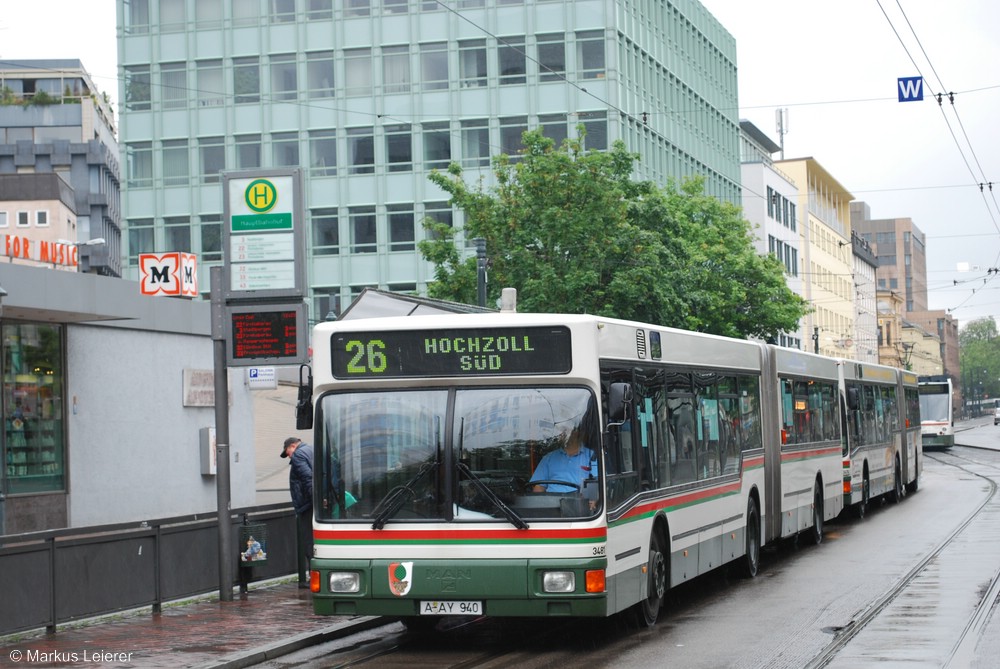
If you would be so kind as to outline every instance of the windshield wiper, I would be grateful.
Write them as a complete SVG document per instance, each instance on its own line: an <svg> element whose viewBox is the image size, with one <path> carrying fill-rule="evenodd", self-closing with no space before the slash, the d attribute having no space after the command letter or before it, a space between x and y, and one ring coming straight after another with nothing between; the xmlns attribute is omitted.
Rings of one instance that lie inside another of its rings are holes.
<svg viewBox="0 0 1000 669"><path fill-rule="evenodd" d="M478 490L486 496L517 529L525 530L529 528L528 524L515 512L507 506L499 496L491 489L463 462L459 462L456 466L459 471L467 476L473 483Z"/></svg>
<svg viewBox="0 0 1000 669"><path fill-rule="evenodd" d="M374 518L372 528L378 530L383 529L387 520L398 512L408 498L415 496L413 486L429 472L439 464L437 460L423 464L415 475L406 484L394 487L387 494L378 504L373 511Z"/></svg>

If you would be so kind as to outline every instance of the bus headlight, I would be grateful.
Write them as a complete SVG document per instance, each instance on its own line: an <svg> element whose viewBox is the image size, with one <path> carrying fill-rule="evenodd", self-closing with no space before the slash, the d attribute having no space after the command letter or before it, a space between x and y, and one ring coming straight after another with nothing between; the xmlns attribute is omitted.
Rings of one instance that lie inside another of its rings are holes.
<svg viewBox="0 0 1000 669"><path fill-rule="evenodd" d="M571 571L550 571L543 574L543 591L549 593L570 593L575 591L575 574Z"/></svg>
<svg viewBox="0 0 1000 669"><path fill-rule="evenodd" d="M355 593L360 591L360 574L357 572L330 572L328 580L329 588L330 592L339 593Z"/></svg>

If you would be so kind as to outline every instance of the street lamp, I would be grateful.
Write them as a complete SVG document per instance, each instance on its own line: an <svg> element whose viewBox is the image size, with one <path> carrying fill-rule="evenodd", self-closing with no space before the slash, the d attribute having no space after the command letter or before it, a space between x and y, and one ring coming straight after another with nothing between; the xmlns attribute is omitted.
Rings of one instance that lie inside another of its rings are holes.
<svg viewBox="0 0 1000 669"><path fill-rule="evenodd" d="M61 244L75 248L88 247L102 246L107 244L106 238L99 237L88 240L75 242L69 240L57 239L56 243ZM79 271L79 263L78 267L77 271Z"/></svg>

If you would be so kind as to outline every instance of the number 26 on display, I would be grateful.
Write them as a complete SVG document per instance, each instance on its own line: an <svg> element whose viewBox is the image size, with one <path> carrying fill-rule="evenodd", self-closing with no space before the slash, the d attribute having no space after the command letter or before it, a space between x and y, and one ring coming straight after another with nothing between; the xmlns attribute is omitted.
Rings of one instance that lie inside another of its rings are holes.
<svg viewBox="0 0 1000 669"><path fill-rule="evenodd" d="M385 371L387 367L387 359L384 352L385 346L384 341L377 339L364 342L357 340L348 340L345 345L345 350L352 355L347 367L347 372L353 374L380 373Z"/></svg>

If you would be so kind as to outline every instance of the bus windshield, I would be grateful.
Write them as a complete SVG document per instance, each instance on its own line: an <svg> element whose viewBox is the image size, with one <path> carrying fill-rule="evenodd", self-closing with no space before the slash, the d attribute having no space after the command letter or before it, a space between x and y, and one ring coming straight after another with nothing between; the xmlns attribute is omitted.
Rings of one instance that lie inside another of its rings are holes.
<svg viewBox="0 0 1000 669"><path fill-rule="evenodd" d="M433 521L503 522L520 527L531 520L591 517L600 509L600 443L594 396L588 389L574 387L506 388L405 389L325 394L317 404L316 511L319 521L368 523L375 529L398 523Z"/></svg>
<svg viewBox="0 0 1000 669"><path fill-rule="evenodd" d="M951 398L947 393L929 394L922 392L919 397L920 401L920 411L921 417L924 422L933 422L950 423L951 402Z"/></svg>

